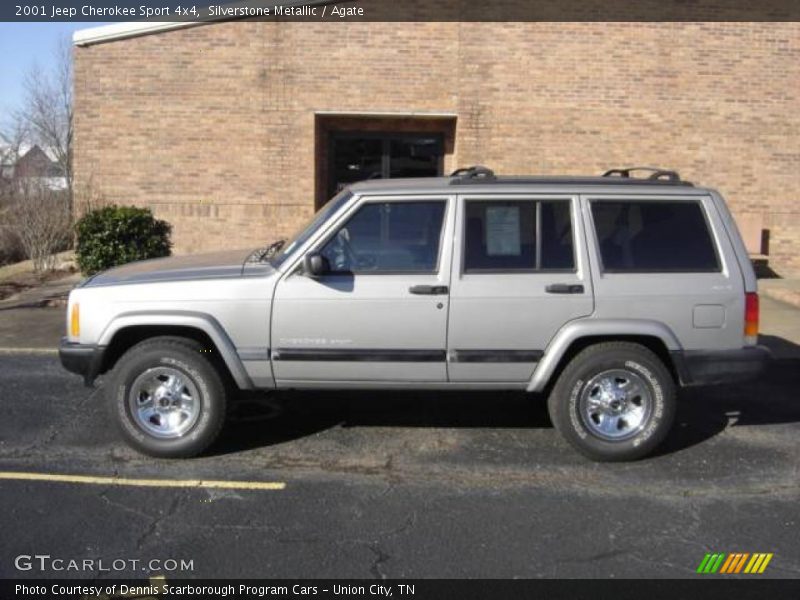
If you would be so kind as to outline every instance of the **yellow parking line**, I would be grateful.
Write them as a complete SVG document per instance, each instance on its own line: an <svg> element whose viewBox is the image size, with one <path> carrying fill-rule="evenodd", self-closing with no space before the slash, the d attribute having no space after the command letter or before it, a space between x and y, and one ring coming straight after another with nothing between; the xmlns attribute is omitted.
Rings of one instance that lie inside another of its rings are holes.
<svg viewBox="0 0 800 600"><path fill-rule="evenodd" d="M0 480L13 480L36 481L102 485L146 487L195 488L275 491L284 490L286 486L286 482L233 481L211 480L144 479L135 479L127 478L45 473L23 472L0 472Z"/></svg>

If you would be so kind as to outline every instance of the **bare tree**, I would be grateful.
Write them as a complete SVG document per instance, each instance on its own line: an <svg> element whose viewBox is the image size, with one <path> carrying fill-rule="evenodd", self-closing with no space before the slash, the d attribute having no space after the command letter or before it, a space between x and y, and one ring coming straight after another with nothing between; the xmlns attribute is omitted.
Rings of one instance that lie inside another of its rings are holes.
<svg viewBox="0 0 800 600"><path fill-rule="evenodd" d="M14 177L14 168L27 145L29 138L29 132L26 121L22 119L16 118L10 120L0 131L0 179L6 181Z"/></svg>
<svg viewBox="0 0 800 600"><path fill-rule="evenodd" d="M0 164L6 165L0 174L0 245L4 245L6 258L13 256L12 245L33 261L35 272L53 270L55 259L55 253L65 249L71 241L72 197L73 178L72 161L73 119L72 68L71 47L65 39L57 46L55 67L47 72L35 65L29 71L24 82L25 96L23 104L0 134ZM24 152L37 143L59 166L66 179L66 190L55 189L47 174L22 173L16 166Z"/></svg>
<svg viewBox="0 0 800 600"><path fill-rule="evenodd" d="M4 233L9 232L17 238L26 256L32 261L35 273L52 270L55 265L55 254L67 247L71 239L71 212L64 198L66 191L53 189L40 179L32 178L19 178L11 183L13 191L11 202L6 206L0 228Z"/></svg>
<svg viewBox="0 0 800 600"><path fill-rule="evenodd" d="M67 201L70 208L72 204L73 171L72 165L73 117L73 72L71 47L67 40L61 40L55 51L56 60L54 69L50 72L42 70L38 65L32 66L26 76L24 84L26 94L23 106L18 115L18 119L24 123L29 133L31 141L38 144L52 156L63 172L67 183Z"/></svg>
<svg viewBox="0 0 800 600"><path fill-rule="evenodd" d="M19 119L14 119L6 125L0 133L0 265L21 260L24 256L19 239L15 231L10 227L11 215L11 210L16 200L16 195L13 183L16 172L16 166L27 144L28 135L26 123Z"/></svg>

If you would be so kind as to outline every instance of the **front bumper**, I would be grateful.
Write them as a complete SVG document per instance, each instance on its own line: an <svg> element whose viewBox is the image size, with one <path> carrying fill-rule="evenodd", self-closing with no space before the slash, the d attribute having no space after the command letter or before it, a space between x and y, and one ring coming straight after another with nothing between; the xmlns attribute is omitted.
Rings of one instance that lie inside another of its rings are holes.
<svg viewBox="0 0 800 600"><path fill-rule="evenodd" d="M772 358L771 350L764 346L755 346L738 349L709 351L680 351L672 353L673 360L683 385L710 385L715 384L738 383L755 379L764 371Z"/></svg>
<svg viewBox="0 0 800 600"><path fill-rule="evenodd" d="M85 385L90 386L98 375L103 364L103 360L106 348L104 346L88 345L70 342L65 337L61 339L59 350L59 356L62 366L69 371L83 376Z"/></svg>

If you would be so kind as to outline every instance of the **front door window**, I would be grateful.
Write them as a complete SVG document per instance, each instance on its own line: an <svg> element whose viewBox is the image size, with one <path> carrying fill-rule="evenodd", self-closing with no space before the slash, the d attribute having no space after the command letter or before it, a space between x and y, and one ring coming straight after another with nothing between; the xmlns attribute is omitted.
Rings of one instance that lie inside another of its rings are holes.
<svg viewBox="0 0 800 600"><path fill-rule="evenodd" d="M364 204L337 232L322 249L321 253L328 262L331 273L433 273L437 270L441 233L445 210L445 201L415 201L411 202L380 202Z"/></svg>

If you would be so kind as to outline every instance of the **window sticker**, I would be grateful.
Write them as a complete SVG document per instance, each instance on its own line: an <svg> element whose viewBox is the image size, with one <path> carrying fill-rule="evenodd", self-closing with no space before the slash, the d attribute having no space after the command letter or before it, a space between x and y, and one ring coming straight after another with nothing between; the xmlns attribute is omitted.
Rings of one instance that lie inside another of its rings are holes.
<svg viewBox="0 0 800 600"><path fill-rule="evenodd" d="M520 236L520 212L518 206L492 206L486 208L486 247L488 256L520 256L522 251Z"/></svg>

